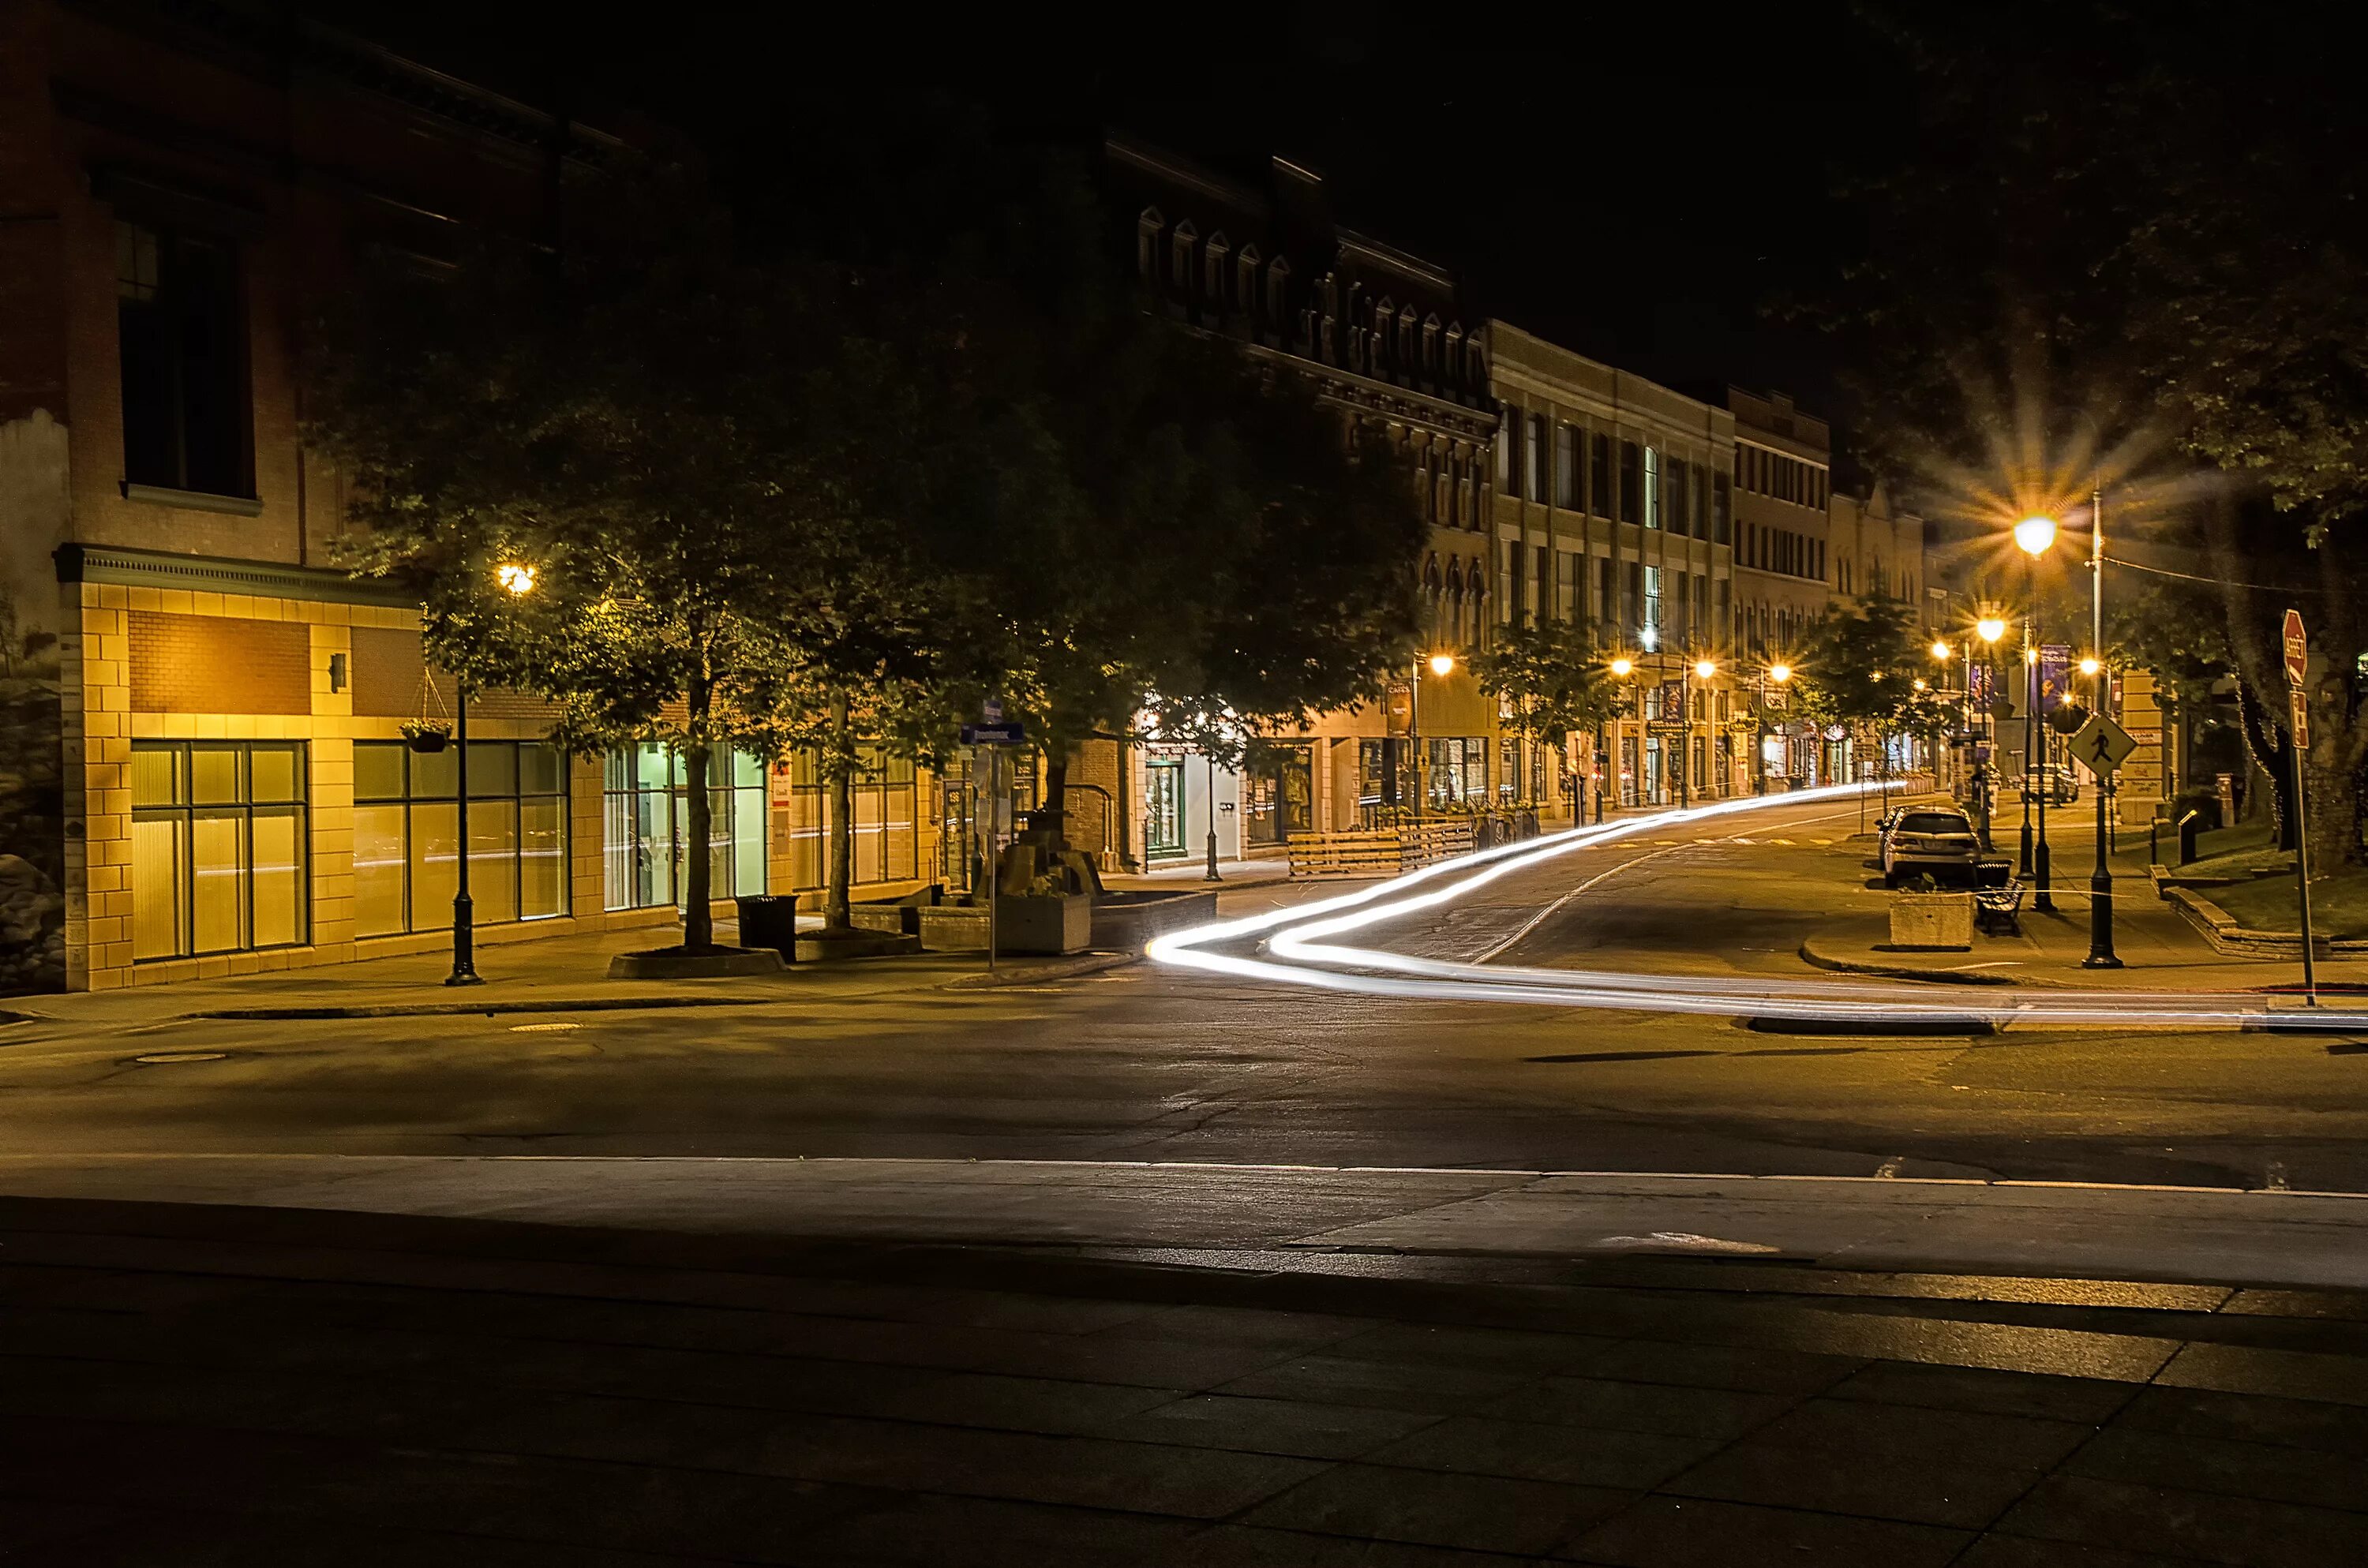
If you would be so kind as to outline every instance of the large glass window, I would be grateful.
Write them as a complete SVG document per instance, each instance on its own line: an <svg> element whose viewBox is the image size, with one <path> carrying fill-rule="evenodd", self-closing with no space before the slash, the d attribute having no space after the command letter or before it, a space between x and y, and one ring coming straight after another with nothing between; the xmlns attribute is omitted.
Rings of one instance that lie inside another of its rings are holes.
<svg viewBox="0 0 2368 1568"><path fill-rule="evenodd" d="M919 873L915 822L916 773L911 758L894 756L876 745L859 745L857 769L850 782L854 804L851 880L858 884L916 880ZM831 795L823 779L817 755L809 749L791 757L790 833L792 886L803 890L827 885ZM1035 801L1032 756L1013 759L1014 793L1021 810ZM1070 810L1092 810L1095 798L1082 793L1070 801Z"/></svg>
<svg viewBox="0 0 2368 1568"><path fill-rule="evenodd" d="M689 846L688 792L681 756L662 744L643 743L610 750L605 760L603 812L604 897L608 909L657 907L680 902L685 880L682 861ZM719 899L766 892L767 784L763 763L754 756L717 745L709 758L710 897Z"/></svg>
<svg viewBox="0 0 2368 1568"><path fill-rule="evenodd" d="M449 929L456 889L459 850L458 752L414 753L402 742L355 743L355 923L359 937ZM567 914L568 816L564 760L555 748L544 743L495 741L469 743L469 863L474 922L487 924L548 918Z"/></svg>
<svg viewBox="0 0 2368 1568"><path fill-rule="evenodd" d="M1589 442L1589 509L1593 515L1609 518L1612 514L1612 473L1610 457L1610 437L1599 432L1591 436Z"/></svg>
<svg viewBox="0 0 2368 1568"><path fill-rule="evenodd" d="M133 957L151 960L297 945L310 939L306 752L302 743L157 742L134 742L132 760Z"/></svg>
<svg viewBox="0 0 2368 1568"><path fill-rule="evenodd" d="M1555 427L1554 499L1555 506L1575 510L1580 504L1580 471L1578 439L1577 428L1566 423L1559 423Z"/></svg>
<svg viewBox="0 0 2368 1568"><path fill-rule="evenodd" d="M1647 445L1643 450L1642 496L1644 508L1643 526L1649 529L1661 528L1664 522L1661 514L1663 498L1660 453Z"/></svg>

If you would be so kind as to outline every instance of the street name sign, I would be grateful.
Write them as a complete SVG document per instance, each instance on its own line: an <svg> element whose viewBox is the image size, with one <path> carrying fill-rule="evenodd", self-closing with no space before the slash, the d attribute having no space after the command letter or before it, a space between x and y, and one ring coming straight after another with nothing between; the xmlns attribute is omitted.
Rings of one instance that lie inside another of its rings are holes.
<svg viewBox="0 0 2368 1568"><path fill-rule="evenodd" d="M2072 757L2083 765L2096 778L2101 780L2119 769L2137 747L2135 740L2127 731L2105 714L2092 714L2071 737L2067 748Z"/></svg>
<svg viewBox="0 0 2368 1568"><path fill-rule="evenodd" d="M2307 751L2310 747L2309 718L2305 689L2298 685L2290 688L2290 720L2294 746L2299 751Z"/></svg>
<svg viewBox="0 0 2368 1568"><path fill-rule="evenodd" d="M1018 721L996 723L967 724L961 727L961 744L967 745L1019 745L1027 743L1023 727Z"/></svg>
<svg viewBox="0 0 2368 1568"><path fill-rule="evenodd" d="M2290 684L2300 686L2306 677L2307 657L2307 643L2305 625L2298 610L2290 608L2285 611L2283 623L2283 651L2285 675Z"/></svg>

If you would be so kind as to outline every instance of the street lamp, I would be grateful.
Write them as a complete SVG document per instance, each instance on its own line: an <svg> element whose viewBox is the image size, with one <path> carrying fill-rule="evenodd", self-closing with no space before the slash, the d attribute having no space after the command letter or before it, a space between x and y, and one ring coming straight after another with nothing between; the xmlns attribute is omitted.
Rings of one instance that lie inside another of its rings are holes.
<svg viewBox="0 0 2368 1568"><path fill-rule="evenodd" d="M451 969L444 982L447 986L459 987L484 983L473 964L473 905L470 879L471 838L469 822L469 787L468 688L465 676L455 676L456 812L457 853L455 892L453 902ZM522 598L535 589L539 570L529 562L511 561L499 563L494 569L495 581L514 598Z"/></svg>
<svg viewBox="0 0 2368 1568"><path fill-rule="evenodd" d="M1619 758L1616 754L1621 744L1620 727L1621 720L1615 716L1611 722L1611 746L1601 754L1602 759L1598 770L1597 822L1600 824L1604 817L1603 786L1602 775L1607 768L1613 769L1615 789L1617 785ZM1625 684L1632 680L1635 668L1634 658L1622 654L1609 660L1608 669L1615 678ZM1622 796L1623 807L1628 803Z"/></svg>
<svg viewBox="0 0 2368 1568"><path fill-rule="evenodd" d="M2046 807L2052 781L2046 774L2045 743L2039 718L2041 688L2037 562L2053 546L2059 531L2054 518L2034 515L2014 525L2013 540L2027 556L2031 601L2024 619L2024 632L2027 695L2024 818L2023 832L2024 870L2035 877L2034 909L2042 913L2055 912L2049 884L2050 859L2046 835ZM2035 778L2039 786L2036 846L2032 846L2031 790Z"/></svg>
<svg viewBox="0 0 2368 1568"><path fill-rule="evenodd" d="M1681 686L1680 714L1681 728L1677 768L1679 782L1679 801L1681 808L1691 806L1691 794L1692 727L1691 692L1691 681L1697 677L1706 682L1716 675L1717 667L1713 660L1704 657L1689 662L1680 660Z"/></svg>
<svg viewBox="0 0 2368 1568"><path fill-rule="evenodd" d="M1987 854L1995 849L1991 835L1991 783L1988 762L1977 754L1973 782L1982 850ZM1985 666L1994 670L1990 653L2008 628L2004 619L1994 616L1984 616L1975 622L1975 633L1985 646ZM1969 734L1972 727L1971 679L1972 647L1969 642L1966 649L1966 713ZM1986 713L1983 733L1995 746L1994 722Z"/></svg>
<svg viewBox="0 0 2368 1568"><path fill-rule="evenodd" d="M1413 816L1417 821L1421 819L1423 801L1422 747L1419 728L1419 687L1425 665L1435 677L1443 677L1452 673L1456 666L1456 659L1452 653L1440 651L1417 662L1409 692L1409 733L1410 767L1414 789Z"/></svg>
<svg viewBox="0 0 2368 1568"><path fill-rule="evenodd" d="M2113 948L2112 877L2109 861L2112 782L2100 768L2095 777L2097 793L2095 831L2096 844L2091 877L2090 951L2082 963L2085 968L2110 969L2123 967ZM2081 661L2082 673L2091 677L2096 713L2103 717L2108 704L2109 676L2105 671L2102 602L2103 540L2101 477L2092 476L2090 569L2092 575L2092 655Z"/></svg>

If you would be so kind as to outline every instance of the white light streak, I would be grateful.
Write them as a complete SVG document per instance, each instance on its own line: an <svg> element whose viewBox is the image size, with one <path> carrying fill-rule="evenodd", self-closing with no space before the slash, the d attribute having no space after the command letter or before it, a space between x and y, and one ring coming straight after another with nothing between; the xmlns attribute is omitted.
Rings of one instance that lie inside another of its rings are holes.
<svg viewBox="0 0 2368 1568"><path fill-rule="evenodd" d="M1869 786L1845 785L1720 801L1562 832L1422 868L1375 885L1308 903L1161 936L1145 949L1155 962L1254 980L1364 995L1851 1023L1873 1033L1885 1024L1911 1027L1962 1022L2230 1028L2305 1019L2317 1028L2368 1032L2368 1014L2349 1001L2305 1010L2251 992L1986 988L1984 1000L1922 983L1847 982L1764 976L1733 977L1509 966L1434 960L1323 940L1446 906L1508 875L1588 847L1748 812L1861 795ZM1268 956L1247 956L1234 950L1262 937Z"/></svg>

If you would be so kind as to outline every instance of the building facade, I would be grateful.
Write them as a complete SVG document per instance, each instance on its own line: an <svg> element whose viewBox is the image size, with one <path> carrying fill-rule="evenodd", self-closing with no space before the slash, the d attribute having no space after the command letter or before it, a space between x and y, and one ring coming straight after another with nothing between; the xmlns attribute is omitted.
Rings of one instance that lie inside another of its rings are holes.
<svg viewBox="0 0 2368 1568"><path fill-rule="evenodd" d="M1498 571L1491 537L1490 449L1497 430L1486 330L1447 270L1339 223L1320 175L1278 156L1255 179L1229 176L1139 142L1112 138L1104 147L1105 198L1128 228L1133 270L1163 312L1182 325L1238 343L1245 353L1306 379L1344 417L1380 426L1414 460L1429 535L1419 570L1430 651L1460 655L1487 635ZM1155 865L1204 856L1213 831L1218 859L1283 852L1292 835L1350 829L1421 794L1431 807L1449 811L1513 798L1519 778L1504 772L1493 706L1480 696L1461 659L1444 677L1417 664L1394 699L1322 716L1301 733L1270 736L1243 772L1216 767L1186 747L1089 745L1076 765L1121 776L1134 815L1113 847ZM1098 848L1088 813L1072 811L1066 831L1082 847Z"/></svg>
<svg viewBox="0 0 2368 1568"><path fill-rule="evenodd" d="M1531 774L1531 795L1568 814L1582 787L1617 806L1719 798L1751 789L1747 671L1737 669L1735 630L1738 584L1732 485L1736 422L1731 413L1576 354L1498 320L1489 323L1492 383L1503 410L1494 457L1494 541L1500 624L1565 621L1589 625L1605 653L1625 653L1634 667L1634 710L1590 745L1577 739L1561 756L1542 748L1524 757L1519 742L1500 741L1500 753ZM1714 673L1702 679L1693 670L1706 662Z"/></svg>
<svg viewBox="0 0 2368 1568"><path fill-rule="evenodd" d="M277 15L31 3L0 8L0 990L85 989L295 967L443 946L460 855L467 853L483 941L677 921L686 809L677 762L652 745L570 759L545 744L550 714L513 692L472 696L468 844L461 845L452 756L407 746L404 721L450 716L460 699L451 679L424 666L416 606L336 566L343 522L338 476L302 447L300 355L309 290L329 286L360 246L386 248L432 266L464 227L513 232L597 174L618 142L334 33ZM825 796L809 766L718 758L717 894L820 887ZM943 836L934 782L882 756L857 789L857 866L861 881L895 892L935 876Z"/></svg>

